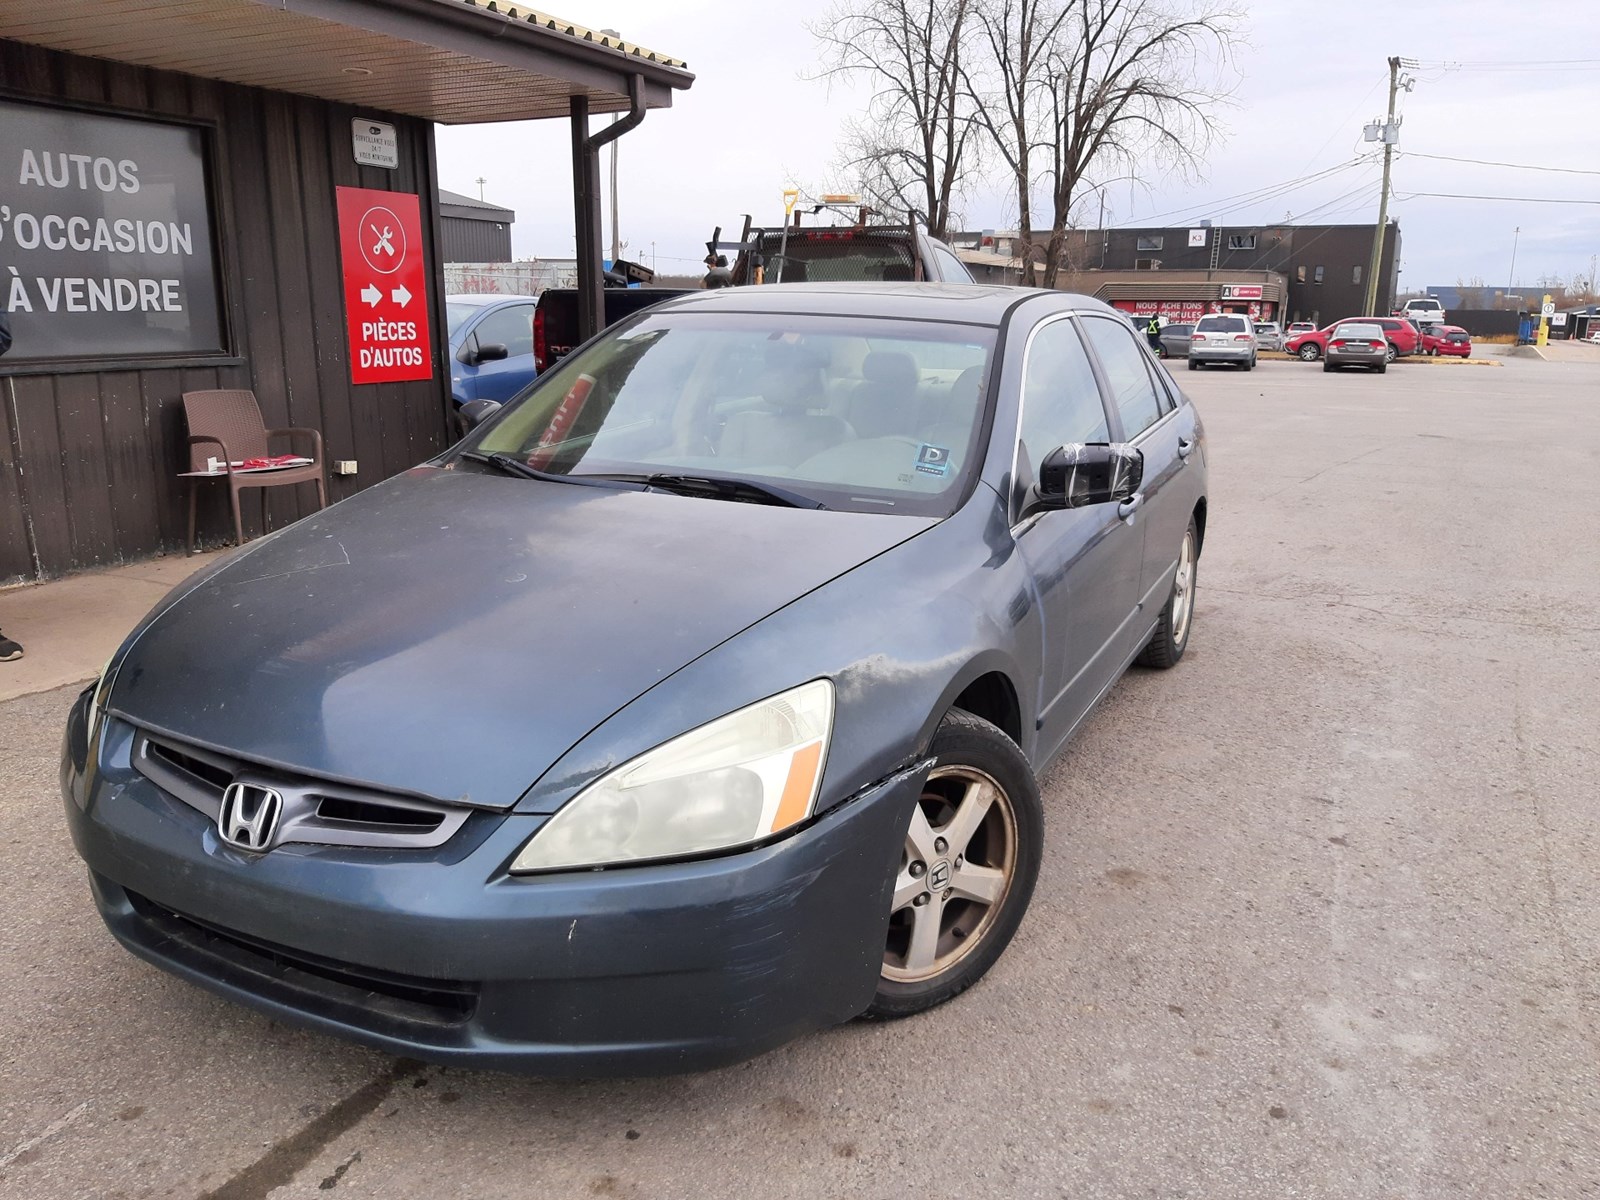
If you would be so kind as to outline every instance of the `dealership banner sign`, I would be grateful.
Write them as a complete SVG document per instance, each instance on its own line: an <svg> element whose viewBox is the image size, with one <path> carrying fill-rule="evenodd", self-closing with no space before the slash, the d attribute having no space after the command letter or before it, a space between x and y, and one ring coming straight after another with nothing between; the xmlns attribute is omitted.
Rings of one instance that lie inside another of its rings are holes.
<svg viewBox="0 0 1600 1200"><path fill-rule="evenodd" d="M338 186L337 203L352 384L363 384L428 379L433 375L427 296L428 278L424 260L419 198L415 194Z"/></svg>
<svg viewBox="0 0 1600 1200"><path fill-rule="evenodd" d="M198 128L0 100L0 303L9 315L15 343L7 359L111 358L216 353L223 349L204 138Z"/></svg>

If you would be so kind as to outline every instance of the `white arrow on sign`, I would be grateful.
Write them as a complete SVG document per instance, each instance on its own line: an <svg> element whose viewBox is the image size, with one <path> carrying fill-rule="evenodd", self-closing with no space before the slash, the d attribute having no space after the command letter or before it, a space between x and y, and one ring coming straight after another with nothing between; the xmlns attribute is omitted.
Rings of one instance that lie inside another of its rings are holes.
<svg viewBox="0 0 1600 1200"><path fill-rule="evenodd" d="M391 291L391 300L402 307L405 307L413 296L403 284Z"/></svg>
<svg viewBox="0 0 1600 1200"><path fill-rule="evenodd" d="M374 285L369 283L360 293L361 298L372 307L376 307L382 298L382 292Z"/></svg>

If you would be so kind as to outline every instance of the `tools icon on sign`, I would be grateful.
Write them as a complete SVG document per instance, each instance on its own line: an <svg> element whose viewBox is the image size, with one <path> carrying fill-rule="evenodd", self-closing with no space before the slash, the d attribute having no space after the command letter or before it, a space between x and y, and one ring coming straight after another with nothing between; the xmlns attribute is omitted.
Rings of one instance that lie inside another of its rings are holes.
<svg viewBox="0 0 1600 1200"><path fill-rule="evenodd" d="M406 259L409 249L404 223L392 210L383 206L373 206L363 213L358 226L357 240L360 251L368 267L380 275L391 275L400 270Z"/></svg>

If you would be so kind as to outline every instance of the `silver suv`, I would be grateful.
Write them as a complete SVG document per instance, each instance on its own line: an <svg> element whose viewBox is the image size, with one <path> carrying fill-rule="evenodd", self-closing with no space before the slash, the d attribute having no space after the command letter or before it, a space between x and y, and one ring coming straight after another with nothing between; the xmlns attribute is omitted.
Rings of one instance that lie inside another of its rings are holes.
<svg viewBox="0 0 1600 1200"><path fill-rule="evenodd" d="M1208 363L1233 363L1247 370L1254 369L1257 357L1257 344L1254 324L1249 316L1239 314L1210 314L1200 318L1191 336L1188 364L1190 371Z"/></svg>

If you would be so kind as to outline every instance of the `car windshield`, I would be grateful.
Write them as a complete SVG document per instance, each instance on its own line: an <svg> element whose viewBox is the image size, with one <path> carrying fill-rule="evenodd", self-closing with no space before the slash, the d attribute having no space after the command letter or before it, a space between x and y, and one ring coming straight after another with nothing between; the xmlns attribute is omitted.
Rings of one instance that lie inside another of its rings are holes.
<svg viewBox="0 0 1600 1200"><path fill-rule="evenodd" d="M457 302L446 302L447 330L448 336L453 338L463 323L473 315L482 311L482 306L473 304Z"/></svg>
<svg viewBox="0 0 1600 1200"><path fill-rule="evenodd" d="M1370 324L1345 324L1337 327L1334 331L1334 337L1353 340L1381 340L1383 333L1381 327Z"/></svg>
<svg viewBox="0 0 1600 1200"><path fill-rule="evenodd" d="M1195 325L1198 332L1244 333L1248 328L1245 318L1234 316L1205 316Z"/></svg>
<svg viewBox="0 0 1600 1200"><path fill-rule="evenodd" d="M462 449L503 456L550 475L648 477L655 474L742 480L774 486L835 509L947 516L978 453L985 379L996 332L982 326L824 316L648 313L616 330L533 385Z"/></svg>

